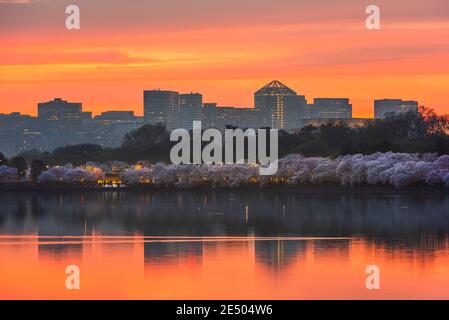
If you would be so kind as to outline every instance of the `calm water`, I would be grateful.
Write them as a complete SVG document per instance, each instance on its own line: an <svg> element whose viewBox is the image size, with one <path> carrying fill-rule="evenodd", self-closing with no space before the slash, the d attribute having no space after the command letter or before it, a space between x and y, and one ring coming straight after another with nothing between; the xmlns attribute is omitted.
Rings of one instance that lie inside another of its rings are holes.
<svg viewBox="0 0 449 320"><path fill-rule="evenodd" d="M72 298L227 299L395 298L449 298L449 195L443 191L416 191L405 193L369 189L353 190L320 189L312 191L290 190L224 191L119 191L0 192L0 298ZM81 291L70 291L65 288L65 267L73 263L81 269ZM381 272L381 290L365 289L365 267L372 264L379 265Z"/></svg>

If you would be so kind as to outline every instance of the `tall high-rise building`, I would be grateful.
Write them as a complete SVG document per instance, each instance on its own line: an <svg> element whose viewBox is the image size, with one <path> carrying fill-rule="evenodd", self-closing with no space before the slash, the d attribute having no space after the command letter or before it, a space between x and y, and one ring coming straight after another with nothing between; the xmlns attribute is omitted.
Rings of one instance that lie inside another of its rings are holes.
<svg viewBox="0 0 449 320"><path fill-rule="evenodd" d="M71 144L86 143L86 135L82 127L83 115L81 103L73 102L69 102L60 98L54 98L56 99L46 102L38 103L38 120L40 121L43 145L46 149L51 150L57 147Z"/></svg>
<svg viewBox="0 0 449 320"><path fill-rule="evenodd" d="M216 126L216 115L217 103L205 103L203 104L202 115L202 124L204 128L215 128Z"/></svg>
<svg viewBox="0 0 449 320"><path fill-rule="evenodd" d="M144 121L148 124L153 124L162 123L170 130L179 128L180 122L180 102L179 93L174 91L154 90L144 90Z"/></svg>
<svg viewBox="0 0 449 320"><path fill-rule="evenodd" d="M312 118L317 119L343 119L352 118L352 104L349 103L349 99L345 98L315 98L312 110Z"/></svg>
<svg viewBox="0 0 449 320"><path fill-rule="evenodd" d="M305 96L301 95L294 96L285 96L285 123L284 129L290 131L298 129L303 127L303 120L309 118L310 118L308 110L308 106Z"/></svg>
<svg viewBox="0 0 449 320"><path fill-rule="evenodd" d="M193 121L201 121L202 111L202 95L199 93L191 93L187 94L180 94L180 127L189 130L193 129Z"/></svg>
<svg viewBox="0 0 449 320"><path fill-rule="evenodd" d="M286 105L293 102L291 97L297 96L296 92L289 88L285 85L278 81L274 80L254 93L254 105L256 110L260 111L261 119L260 125L261 127L265 126L277 129L286 129Z"/></svg>
<svg viewBox="0 0 449 320"><path fill-rule="evenodd" d="M410 111L418 112L418 101L406 101L399 99L383 99L381 100L374 100L374 111L376 119L380 119L385 118L387 114L393 114L404 113Z"/></svg>

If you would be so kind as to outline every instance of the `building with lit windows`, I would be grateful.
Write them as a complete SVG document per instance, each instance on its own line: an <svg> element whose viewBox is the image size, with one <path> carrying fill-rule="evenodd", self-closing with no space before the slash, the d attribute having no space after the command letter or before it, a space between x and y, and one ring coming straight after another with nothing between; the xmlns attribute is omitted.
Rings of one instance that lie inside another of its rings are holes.
<svg viewBox="0 0 449 320"><path fill-rule="evenodd" d="M286 114L286 109L292 110L293 107L285 107L291 105L293 106L298 103L297 93L282 83L276 80L274 80L254 93L254 109L260 112L260 127L270 127L276 129L287 129Z"/></svg>
<svg viewBox="0 0 449 320"><path fill-rule="evenodd" d="M61 121L63 122L68 121L77 121L81 120L82 116L82 104L75 102L69 102L60 98L56 98L48 102L38 103L38 117L40 120L51 121Z"/></svg>
<svg viewBox="0 0 449 320"><path fill-rule="evenodd" d="M163 123L170 131L180 127L180 97L178 92L161 90L144 90L144 121L148 124L153 124Z"/></svg>
<svg viewBox="0 0 449 320"><path fill-rule="evenodd" d="M313 119L345 119L352 118L352 104L350 104L348 98L315 98L312 109L312 115L311 115Z"/></svg>
<svg viewBox="0 0 449 320"><path fill-rule="evenodd" d="M374 108L375 118L380 119L385 118L387 114L396 114L403 113L411 111L416 112L418 111L418 101L406 101L399 99L383 99L381 100L374 100Z"/></svg>
<svg viewBox="0 0 449 320"><path fill-rule="evenodd" d="M82 127L83 115L82 108L82 104L77 102L69 102L60 98L56 98L47 102L38 103L38 119L41 125L42 139L42 145L47 150L52 150L57 147L69 144L74 144L85 143L88 138Z"/></svg>
<svg viewBox="0 0 449 320"><path fill-rule="evenodd" d="M5 156L10 157L19 153L22 152L33 149L43 151L41 127L38 118L27 115L23 115L17 112L9 114L0 114L0 150Z"/></svg>
<svg viewBox="0 0 449 320"><path fill-rule="evenodd" d="M219 106L215 103L206 103L203 105L202 120L202 124L203 128L216 128L222 130L229 126L238 127L242 129L251 128L255 129L261 127L260 117L260 111L253 108L241 108L226 106Z"/></svg>
<svg viewBox="0 0 449 320"><path fill-rule="evenodd" d="M180 127L189 130L193 129L193 121L201 121L201 115L203 106L202 99L202 95L199 93L190 93L186 94L180 94Z"/></svg>
<svg viewBox="0 0 449 320"><path fill-rule="evenodd" d="M125 135L131 131L138 128L143 125L143 118L135 116L133 111L108 111L102 113L94 118L92 122L92 128L91 132L93 137L92 141L96 144L98 144L104 147L118 147L122 142Z"/></svg>

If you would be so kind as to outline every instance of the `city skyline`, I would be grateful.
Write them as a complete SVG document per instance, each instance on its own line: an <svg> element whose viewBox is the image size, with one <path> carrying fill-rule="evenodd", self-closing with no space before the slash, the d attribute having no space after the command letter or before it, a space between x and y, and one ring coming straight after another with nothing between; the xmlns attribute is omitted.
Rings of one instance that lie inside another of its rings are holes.
<svg viewBox="0 0 449 320"><path fill-rule="evenodd" d="M246 106L227 104L219 104L219 102L206 99L204 99L204 95L201 90L194 90L185 92L168 88L159 88L143 89L142 92L155 92L177 93L180 97L188 95L199 95L202 97L201 102L202 107L213 104L215 107L220 108L252 109L257 110L253 96L259 90L253 90L251 96L253 100L250 106ZM353 116L359 114L352 109L353 102L351 97L336 96L332 97L318 96L312 98L308 101L313 101L312 105L318 101L321 101L329 99L346 100L351 103L351 112L348 117L374 119L376 118L375 108L378 101L395 101L414 102L418 103L419 100L411 98L412 99L406 99L397 95L390 97L375 97L371 102L371 116L362 117L360 116ZM133 112L136 117L145 117L144 105L141 101L138 107L133 108L130 106L110 106L103 109L94 111L88 107L84 107L83 106L83 111L90 113L91 117L101 116L105 113L114 112ZM8 112L3 112L0 108L0 114L6 115L15 114L19 114L34 117L38 117L39 104L40 104L56 100L70 101L72 103L80 103L85 106L85 103L80 100L73 100L61 95L55 95L39 101L35 101L32 112L25 113L20 110L12 110ZM302 95L301 93L297 93L298 97L306 98L305 101L307 104L307 95ZM277 80L273 80L266 83L265 86L275 82L280 82ZM424 106L420 102L417 106ZM433 106L425 106L428 107L433 109ZM158 122L149 122L155 124ZM264 85L259 88L263 89Z"/></svg>
<svg viewBox="0 0 449 320"><path fill-rule="evenodd" d="M216 101L220 105L252 107L252 92L274 78L279 78L308 97L324 96L329 97L342 96L351 98L355 117L373 117L372 103L373 99L392 98L414 99L434 109L440 114L447 113L447 84L449 80L449 46L448 1L432 0L425 3L413 3L403 0L393 2L381 0L376 3L381 9L381 30L369 32L364 25L366 4L355 4L350 1L319 0L312 3L286 0L282 3L248 1L238 4L234 0L222 3L199 0L192 3L172 0L153 6L147 2L139 0L130 5L122 1L77 1L81 11L81 30L67 31L64 25L66 2L50 1L1 1L0 6L0 25L5 32L1 33L2 49L0 56L0 112L7 113L17 110L26 114L35 114L34 103L54 97L54 92L70 101L80 101L96 115L107 110L130 109L141 115L140 92L146 88L167 88L181 92L191 92L200 87L207 101Z"/></svg>
<svg viewBox="0 0 449 320"><path fill-rule="evenodd" d="M166 90L143 90L142 108L144 116L136 116L133 110L109 110L94 116L92 112L83 108L83 103L70 101L59 98L37 103L38 116L35 117L18 112L7 114L0 113L0 149L8 155L30 150L50 151L65 145L92 143L105 147L119 147L126 134L147 124L156 125L162 124L169 131L179 128L192 130L194 121L203 121L203 128L215 128L222 130L229 126L243 128L260 128L267 127L284 130L292 133L310 125L318 127L325 124L338 122L349 127L358 127L367 125L371 118L353 118L351 100L347 98L314 98L311 104L305 97L278 80L274 80L254 91L254 108L217 107L217 103L203 102L203 95L197 92L185 93ZM419 103L415 101L405 101L401 99L374 100L374 112L377 119L385 118L389 113L401 113L418 110Z"/></svg>
<svg viewBox="0 0 449 320"><path fill-rule="evenodd" d="M218 101L208 99L204 99L204 95L202 90L195 89L184 91L171 88L163 88L160 86L156 86L151 89L142 89L140 93L147 91L158 91L175 92L181 95L190 94L201 94L203 98L203 104L216 104L217 107L222 108L255 109L255 105L253 100L254 88L250 95L252 102L248 105L224 104L217 102L224 99L218 99ZM137 106L122 105L111 103L111 105L98 109L88 106L84 109L92 113L92 116L99 116L106 112L117 111L130 111L134 112L135 116L144 117L145 113L142 107L142 102L140 101ZM358 110L352 107L352 117L359 118L376 118L373 102L381 100L393 100L416 101L422 101L411 96L406 98L393 94L391 97L375 97L369 102L370 106L365 109L371 110L368 112L363 114ZM43 101L50 101L54 99L61 99L61 95L53 95L35 102L32 109L28 112L24 112L16 109L4 111L0 107L0 114L5 114L20 113L24 115L38 116L38 109L36 105ZM351 101L351 105L354 105L352 97L343 97L343 95L329 96L322 95L313 97L311 100L320 99L346 99ZM442 110L442 112L438 112L434 107L421 104L419 104L435 110L438 114L444 114L449 113L449 110ZM70 99L67 95L62 98L62 99L68 101L80 101L83 99ZM308 95L301 91L296 94L307 99ZM276 80L271 80L260 86L261 88L268 83ZM85 106L85 102L81 103Z"/></svg>

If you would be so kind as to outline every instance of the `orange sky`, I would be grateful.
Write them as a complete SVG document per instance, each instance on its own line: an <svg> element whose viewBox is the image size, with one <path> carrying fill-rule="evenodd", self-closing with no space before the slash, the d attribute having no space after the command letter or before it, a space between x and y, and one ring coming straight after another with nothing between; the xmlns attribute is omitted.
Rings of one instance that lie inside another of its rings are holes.
<svg viewBox="0 0 449 320"><path fill-rule="evenodd" d="M411 1L377 1L381 11L381 31L368 31L365 27L365 8L368 2L343 0L338 2L327 0L305 1L282 0L278 1L254 0L221 2L201 0L134 1L130 4L124 0L98 1L77 0L81 10L81 30L69 31L65 29L65 6L70 2L53 0L41 1L16 1L0 0L0 113L18 112L36 114L36 103L58 97L83 103L84 110L96 113L107 110L133 110L142 115L142 90L156 88L176 90L182 92L198 91L202 93L206 102L216 102L220 105L253 106L253 92L273 79L280 80L312 102L314 97L349 97L353 105L353 116L358 117L373 116L373 100L379 98L396 98L413 99L442 113L449 113L449 3L445 0Z"/></svg>

